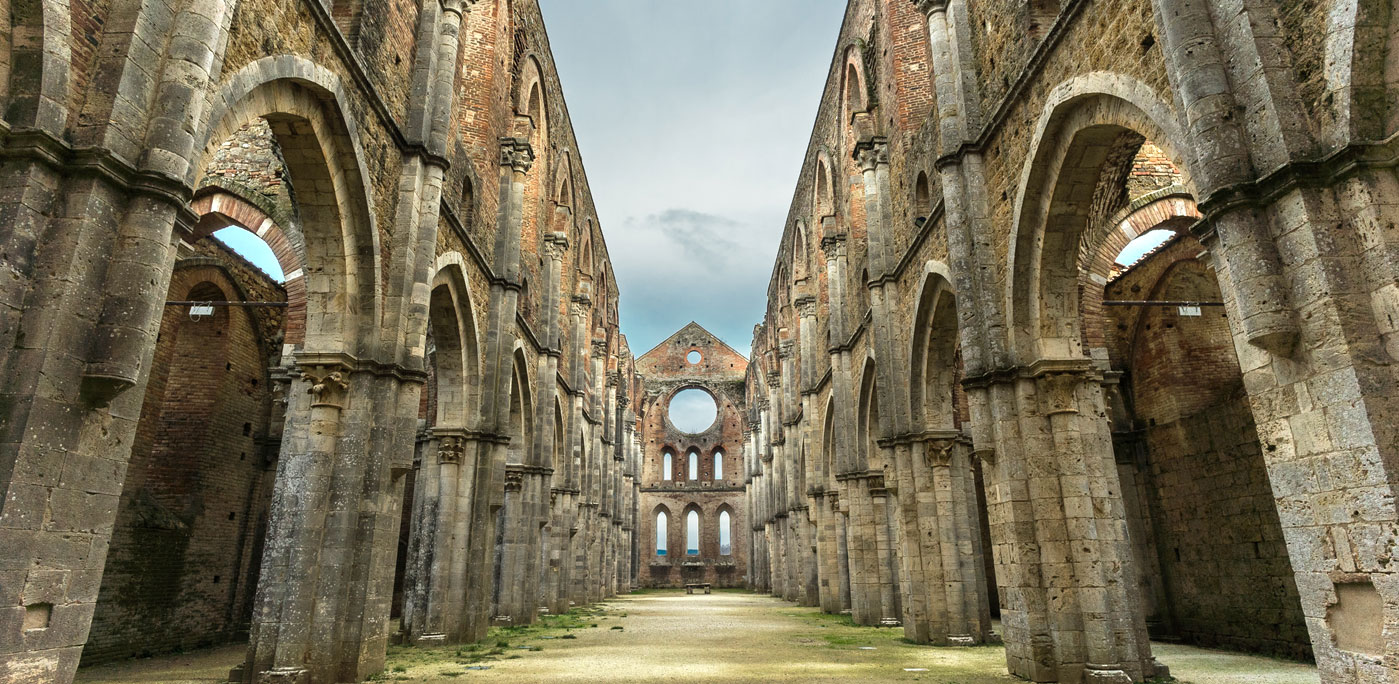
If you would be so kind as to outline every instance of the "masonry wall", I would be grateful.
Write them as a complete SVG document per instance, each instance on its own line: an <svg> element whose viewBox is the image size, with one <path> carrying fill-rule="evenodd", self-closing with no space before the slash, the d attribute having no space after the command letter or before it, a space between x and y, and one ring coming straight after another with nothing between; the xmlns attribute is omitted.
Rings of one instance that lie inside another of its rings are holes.
<svg viewBox="0 0 1399 684"><path fill-rule="evenodd" d="M747 579L750 550L746 542L751 524L746 511L743 477L743 416L745 359L697 325L691 324L637 360L637 369L645 379L644 413L641 417L642 445L639 510L640 584L645 587L677 587L686 583L703 582L722 587L742 587ZM686 388L701 388L715 398L718 410L714 424L700 434L686 434L671 423L668 410L670 398ZM700 514L699 554L687 555L687 514L693 510ZM720 554L719 517L726 510L730 516L730 555ZM664 510L667 516L667 553L657 554L657 512ZM689 480L688 455L693 450L698 453L698 478ZM722 477L714 478L714 453L723 452ZM664 478L663 461L666 453L672 454L672 478ZM686 355L699 351L700 362L691 364Z"/></svg>
<svg viewBox="0 0 1399 684"><path fill-rule="evenodd" d="M1260 445L1243 386L1223 307L1201 307L1201 317L1181 316L1175 307L1107 307L1114 364L1122 363L1134 424L1115 426L1125 493L1138 504L1133 534L1145 576L1142 583L1144 602L1157 605L1149 614L1160 633L1178 636L1187 642L1296 657L1310 657L1311 649ZM1180 235L1107 285L1107 299L1220 301L1219 286L1198 242ZM1140 444L1143 460L1120 452Z"/></svg>
<svg viewBox="0 0 1399 684"><path fill-rule="evenodd" d="M267 516L277 445L272 439L272 396L267 369L272 358L266 330L278 330L281 310L216 307L212 317L192 321L185 306L165 308L151 377L124 486L90 635L83 653L84 663L184 650L246 638ZM257 269L208 238L176 268L168 299L209 301L230 300L285 301L280 288Z"/></svg>

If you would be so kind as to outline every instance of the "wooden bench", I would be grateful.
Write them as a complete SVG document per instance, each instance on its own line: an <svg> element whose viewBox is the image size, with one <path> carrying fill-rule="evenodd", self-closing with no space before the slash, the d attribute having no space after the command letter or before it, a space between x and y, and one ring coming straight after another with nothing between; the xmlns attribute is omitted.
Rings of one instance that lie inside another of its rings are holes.
<svg viewBox="0 0 1399 684"><path fill-rule="evenodd" d="M711 594L711 583L686 583L685 588L687 594L693 594L695 589L702 588L705 594Z"/></svg>

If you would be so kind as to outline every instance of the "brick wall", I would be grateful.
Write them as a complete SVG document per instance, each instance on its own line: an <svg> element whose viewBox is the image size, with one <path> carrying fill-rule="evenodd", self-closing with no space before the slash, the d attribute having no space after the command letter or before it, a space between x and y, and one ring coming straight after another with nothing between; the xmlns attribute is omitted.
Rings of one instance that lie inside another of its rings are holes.
<svg viewBox="0 0 1399 684"><path fill-rule="evenodd" d="M644 587L676 587L688 582L706 582L723 587L741 587L745 584L749 555L746 543L751 526L745 506L743 462L743 397L747 360L699 326L692 323L637 360L635 369L645 377L644 418L642 422L641 519L637 526L640 551L639 584ZM668 419L668 403L673 394L688 387L700 387L713 394L718 408L715 424L701 434L687 434L675 428ZM700 515L699 555L687 555L686 514L693 509ZM657 511L666 510L668 521L667 554L657 555ZM719 521L722 510L730 513L730 555L719 552ZM699 456L698 479L689 479L687 456L693 449ZM672 479L664 479L662 462L667 451L673 455ZM723 452L722 478L714 479L714 453ZM692 350L701 353L697 364L686 358Z"/></svg>
<svg viewBox="0 0 1399 684"><path fill-rule="evenodd" d="M1310 647L1276 509L1223 307L1204 307L1200 317L1180 316L1175 307L1106 307L1113 365L1122 370L1132 425L1114 425L1120 466L1142 578L1142 591L1159 627L1192 643L1309 658ZM1199 243L1184 235L1146 258L1106 287L1107 299L1221 300L1217 282Z"/></svg>
<svg viewBox="0 0 1399 684"><path fill-rule="evenodd" d="M266 338L281 325L280 310L216 307L214 316L193 322L186 307L166 308L90 635L83 656L85 663L232 642L244 638L251 610L276 453L267 365L275 356L276 344ZM217 300L285 297L277 285L209 239L174 272L169 299Z"/></svg>

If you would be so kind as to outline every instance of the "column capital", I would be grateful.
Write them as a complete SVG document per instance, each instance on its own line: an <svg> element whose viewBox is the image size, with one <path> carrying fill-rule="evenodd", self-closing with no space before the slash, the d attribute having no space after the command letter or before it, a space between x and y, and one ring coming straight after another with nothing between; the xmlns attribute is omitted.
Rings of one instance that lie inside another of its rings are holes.
<svg viewBox="0 0 1399 684"><path fill-rule="evenodd" d="M827 253L828 257L841 257L845 256L846 245L847 241L847 235L842 232L829 232L822 236L821 245L822 250Z"/></svg>
<svg viewBox="0 0 1399 684"><path fill-rule="evenodd" d="M312 395L312 407L330 407L338 409L344 408L348 395L350 374L348 369L338 364L309 364L298 365L292 373L308 384L307 393Z"/></svg>
<svg viewBox="0 0 1399 684"><path fill-rule="evenodd" d="M804 318L815 317L818 312L818 302L815 296L808 294L803 294L795 298L793 304L798 311L799 317Z"/></svg>
<svg viewBox="0 0 1399 684"><path fill-rule="evenodd" d="M784 359L792 358L795 353L795 343L791 340L782 340L778 346L778 357Z"/></svg>
<svg viewBox="0 0 1399 684"><path fill-rule="evenodd" d="M911 0L916 8L925 15L930 15L937 12L946 10L947 0Z"/></svg>
<svg viewBox="0 0 1399 684"><path fill-rule="evenodd" d="M875 136L859 142L855 145L853 155L862 171L867 172L875 170L879 166L889 166L889 146L886 138Z"/></svg>
<svg viewBox="0 0 1399 684"><path fill-rule="evenodd" d="M444 435L439 438L437 455L439 464L459 464L465 452L465 439L458 435Z"/></svg>
<svg viewBox="0 0 1399 684"><path fill-rule="evenodd" d="M502 166L508 166L518 173L527 173L531 168L535 159L535 154L528 140L520 138L501 137L499 141L501 146L500 151L500 162Z"/></svg>
<svg viewBox="0 0 1399 684"><path fill-rule="evenodd" d="M767 384L771 387L775 388L780 386L781 378L781 372L778 370L771 370L767 372Z"/></svg>
<svg viewBox="0 0 1399 684"><path fill-rule="evenodd" d="M543 236L543 249L545 256L551 259L560 260L567 251L569 247L569 239L566 233L559 231L554 231L548 233Z"/></svg>

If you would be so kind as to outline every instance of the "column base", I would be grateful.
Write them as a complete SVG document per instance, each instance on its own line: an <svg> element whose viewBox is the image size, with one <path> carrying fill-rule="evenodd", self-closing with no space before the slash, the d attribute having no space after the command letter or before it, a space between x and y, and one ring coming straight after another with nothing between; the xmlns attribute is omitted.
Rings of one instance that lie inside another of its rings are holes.
<svg viewBox="0 0 1399 684"><path fill-rule="evenodd" d="M307 684L310 680L309 671L301 668L277 668L259 673L256 684Z"/></svg>
<svg viewBox="0 0 1399 684"><path fill-rule="evenodd" d="M413 641L414 645L421 646L434 646L443 645L446 641L446 633L436 633L434 634L422 634Z"/></svg>
<svg viewBox="0 0 1399 684"><path fill-rule="evenodd" d="M1085 665L1082 681L1086 684L1133 684L1131 677L1117 664L1106 665L1090 664Z"/></svg>
<svg viewBox="0 0 1399 684"><path fill-rule="evenodd" d="M969 635L958 635L956 636L949 636L947 640L949 646L958 647L968 647L976 645L976 639Z"/></svg>

